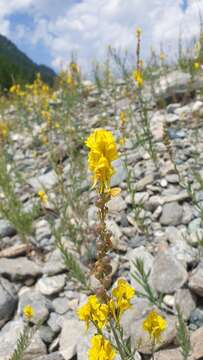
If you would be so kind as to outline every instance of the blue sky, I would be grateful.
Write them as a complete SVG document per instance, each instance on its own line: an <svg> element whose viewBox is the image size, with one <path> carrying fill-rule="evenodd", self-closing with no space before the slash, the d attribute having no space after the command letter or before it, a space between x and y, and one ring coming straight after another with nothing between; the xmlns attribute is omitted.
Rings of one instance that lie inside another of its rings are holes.
<svg viewBox="0 0 203 360"><path fill-rule="evenodd" d="M106 48L110 44L120 49L129 49L132 53L135 48L135 38L134 31L137 26L141 26L143 33L143 43L142 50L144 59L149 55L151 47L159 50L161 44L167 49L175 53L177 46L180 30L184 41L189 41L197 36L199 31L199 11L203 13L203 0L8 0L0 0L0 32L8 37L22 50L37 63L42 63L52 66L56 70L66 65L71 57L71 53L77 53L79 63L86 68L95 59L100 61L104 59Z"/></svg>

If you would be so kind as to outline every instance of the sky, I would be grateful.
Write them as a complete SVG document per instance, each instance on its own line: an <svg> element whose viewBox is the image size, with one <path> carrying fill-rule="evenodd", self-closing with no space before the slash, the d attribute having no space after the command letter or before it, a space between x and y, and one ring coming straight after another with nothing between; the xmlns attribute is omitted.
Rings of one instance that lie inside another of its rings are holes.
<svg viewBox="0 0 203 360"><path fill-rule="evenodd" d="M106 50L109 44L121 51L127 49L133 53L135 49L135 28L138 26L142 28L142 58L148 58L151 48L160 49L160 45L170 53L176 53L180 33L184 42L192 40L198 36L200 27L199 14L203 12L203 0L0 0L0 33L8 37L23 51L36 62L52 66L56 71L67 64L73 54L77 55L78 63L87 70L93 60L101 61L105 59Z"/></svg>

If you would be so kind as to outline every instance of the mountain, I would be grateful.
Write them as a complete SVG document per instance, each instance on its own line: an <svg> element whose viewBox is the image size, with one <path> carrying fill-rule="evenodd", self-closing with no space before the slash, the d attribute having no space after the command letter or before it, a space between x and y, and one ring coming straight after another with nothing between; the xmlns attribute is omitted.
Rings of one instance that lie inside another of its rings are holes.
<svg viewBox="0 0 203 360"><path fill-rule="evenodd" d="M8 39L4 36L0 35L0 89L8 88L14 83L18 83L20 84L33 82L34 78L35 78L37 73L40 73L43 80L50 85L53 85L54 80L56 76L55 72L50 68L44 65L39 65L35 63L26 55L21 51Z"/></svg>

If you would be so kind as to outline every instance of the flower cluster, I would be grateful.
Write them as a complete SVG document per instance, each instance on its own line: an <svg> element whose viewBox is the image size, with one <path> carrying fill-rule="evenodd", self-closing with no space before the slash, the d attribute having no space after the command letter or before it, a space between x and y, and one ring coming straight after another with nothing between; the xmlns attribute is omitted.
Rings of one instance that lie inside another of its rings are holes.
<svg viewBox="0 0 203 360"><path fill-rule="evenodd" d="M89 349L88 354L89 360L113 360L115 357L116 353L114 349L108 340L107 340L101 335L94 335L91 341L92 347Z"/></svg>
<svg viewBox="0 0 203 360"><path fill-rule="evenodd" d="M130 301L133 297L135 294L135 290L123 279L119 279L116 287L112 290L113 299L110 300L109 305L112 314L116 322L119 322L123 313L128 309L132 306L131 305Z"/></svg>
<svg viewBox="0 0 203 360"><path fill-rule="evenodd" d="M102 329L105 325L107 321L109 311L108 309L108 305L100 303L97 298L96 295L90 295L88 299L87 303L80 308L79 308L77 312L79 319L85 321L87 330L91 321L97 328Z"/></svg>
<svg viewBox="0 0 203 360"><path fill-rule="evenodd" d="M148 332L150 337L154 343L161 341L160 340L161 333L166 329L167 321L159 315L158 316L157 312L154 310L150 312L145 320L144 319L143 326L144 330Z"/></svg>
<svg viewBox="0 0 203 360"><path fill-rule="evenodd" d="M99 183L99 190L101 194L106 190L110 190L110 180L115 171L111 163L112 161L117 160L118 156L116 144L113 136L111 132L103 129L98 129L93 132L88 138L86 142L85 141L86 145L90 150L88 157L88 162L89 168L93 175L93 188Z"/></svg>

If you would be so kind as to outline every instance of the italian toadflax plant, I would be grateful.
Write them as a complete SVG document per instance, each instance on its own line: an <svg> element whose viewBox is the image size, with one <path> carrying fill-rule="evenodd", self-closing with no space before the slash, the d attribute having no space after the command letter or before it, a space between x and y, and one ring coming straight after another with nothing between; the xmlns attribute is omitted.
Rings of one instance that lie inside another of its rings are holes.
<svg viewBox="0 0 203 360"><path fill-rule="evenodd" d="M92 174L92 187L96 189L97 197L96 205L98 209L98 216L99 220L98 229L97 254L97 260L92 271L99 281L100 285L95 292L95 294L89 296L87 302L77 310L79 319L85 322L87 331L92 324L95 328L95 333L91 341L91 346L88 352L88 356L89 360L113 360L118 353L122 360L127 360L134 359L136 348L130 344L129 339L125 339L124 332L121 325L121 319L124 312L132 307L131 301L135 294L135 291L125 279L119 279L110 293L108 290L111 284L111 274L112 270L110 262L109 252L112 248L111 238L112 234L107 228L106 223L106 219L108 212L107 204L111 197L116 195L120 192L120 188L111 188L110 184L111 178L115 172L112 162L118 158L117 146L113 134L109 131L102 129L97 129L88 138L85 143L89 149L88 160L89 169ZM144 322L144 330L150 331ZM159 332L165 330L164 325ZM154 333L150 332L151 337Z"/></svg>

